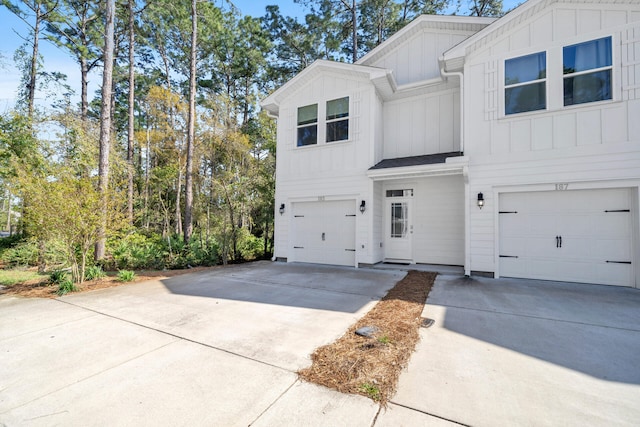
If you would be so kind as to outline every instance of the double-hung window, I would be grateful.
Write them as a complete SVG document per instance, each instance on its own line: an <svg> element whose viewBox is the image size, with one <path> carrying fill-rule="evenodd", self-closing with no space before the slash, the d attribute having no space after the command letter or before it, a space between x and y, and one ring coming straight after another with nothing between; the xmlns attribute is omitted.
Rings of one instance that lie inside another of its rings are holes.
<svg viewBox="0 0 640 427"><path fill-rule="evenodd" d="M612 46L611 36L599 39L564 47L563 52L564 96L564 106L571 105L612 99Z"/></svg>
<svg viewBox="0 0 640 427"><path fill-rule="evenodd" d="M507 115L531 111L542 110L546 108L546 51L511 59L505 61L505 114Z"/></svg>
<svg viewBox="0 0 640 427"><path fill-rule="evenodd" d="M326 142L330 142L346 140L349 138L349 96L329 101L326 104Z"/></svg>
<svg viewBox="0 0 640 427"><path fill-rule="evenodd" d="M298 108L297 121L297 147L317 144L318 124L318 104L314 104Z"/></svg>

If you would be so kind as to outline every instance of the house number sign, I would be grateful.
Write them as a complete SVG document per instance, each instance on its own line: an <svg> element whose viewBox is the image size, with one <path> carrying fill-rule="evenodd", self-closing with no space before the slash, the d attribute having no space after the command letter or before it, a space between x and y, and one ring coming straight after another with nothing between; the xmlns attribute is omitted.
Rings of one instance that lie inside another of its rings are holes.
<svg viewBox="0 0 640 427"><path fill-rule="evenodd" d="M563 191L568 189L568 183L556 183L555 186L555 190L558 191Z"/></svg>

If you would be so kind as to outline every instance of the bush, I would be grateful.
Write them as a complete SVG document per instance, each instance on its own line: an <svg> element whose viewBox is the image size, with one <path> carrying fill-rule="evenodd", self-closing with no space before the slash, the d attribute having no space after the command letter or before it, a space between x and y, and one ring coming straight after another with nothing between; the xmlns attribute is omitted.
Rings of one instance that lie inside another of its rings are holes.
<svg viewBox="0 0 640 427"><path fill-rule="evenodd" d="M74 292L78 290L78 289L75 285L71 279L67 278L60 282L58 288L58 289L56 293L60 296L64 295L70 292Z"/></svg>
<svg viewBox="0 0 640 427"><path fill-rule="evenodd" d="M134 271L126 270L120 270L117 275L118 279L122 282L128 282L133 281L135 277L135 273Z"/></svg>
<svg viewBox="0 0 640 427"><path fill-rule="evenodd" d="M37 265L38 259L38 243L36 239L23 239L20 237L14 236L0 239L3 242L0 245L0 257L4 263L12 267L19 266L33 266ZM60 241L56 240L46 241L45 248L45 263L48 265L65 265L66 255L64 247Z"/></svg>
<svg viewBox="0 0 640 427"><path fill-rule="evenodd" d="M64 282L68 280L69 280L68 273L67 271L63 270L53 270L49 275L49 282L52 284L56 284L60 285Z"/></svg>
<svg viewBox="0 0 640 427"><path fill-rule="evenodd" d="M106 274L103 270L101 266L90 266L86 268L85 275L85 279L88 280L93 280L102 278L106 276Z"/></svg>
<svg viewBox="0 0 640 427"><path fill-rule="evenodd" d="M238 250L242 259L249 261L259 258L263 255L264 249L264 244L263 240L257 237L252 234L245 228L241 228L238 232Z"/></svg>

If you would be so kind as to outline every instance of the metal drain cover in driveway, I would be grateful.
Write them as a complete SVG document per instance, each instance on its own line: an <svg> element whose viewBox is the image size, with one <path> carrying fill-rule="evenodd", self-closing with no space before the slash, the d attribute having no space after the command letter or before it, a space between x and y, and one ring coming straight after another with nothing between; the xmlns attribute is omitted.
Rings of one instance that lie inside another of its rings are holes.
<svg viewBox="0 0 640 427"><path fill-rule="evenodd" d="M428 328L432 326L435 322L433 319L427 318L421 318L421 324L420 326L424 328Z"/></svg>

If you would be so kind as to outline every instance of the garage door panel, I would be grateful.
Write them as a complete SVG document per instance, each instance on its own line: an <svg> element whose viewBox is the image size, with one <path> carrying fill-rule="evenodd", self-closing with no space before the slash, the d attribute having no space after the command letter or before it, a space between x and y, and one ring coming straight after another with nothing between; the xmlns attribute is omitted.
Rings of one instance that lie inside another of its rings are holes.
<svg viewBox="0 0 640 427"><path fill-rule="evenodd" d="M625 212L631 204L631 191L627 189L593 190L517 193L501 194L499 198L500 211L514 211L518 214L499 214L499 255L517 256L518 258L500 257L500 274L504 276L631 286L635 283L634 266L623 262L630 262L633 256L632 227L632 212Z"/></svg>
<svg viewBox="0 0 640 427"><path fill-rule="evenodd" d="M294 203L292 207L293 213L293 235L291 239L294 260L301 262L354 266L355 262L355 200L341 201L307 202Z"/></svg>

